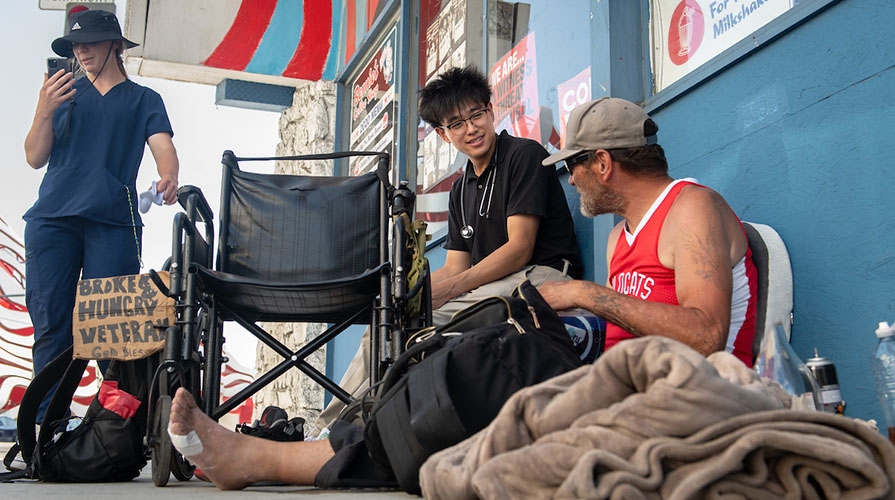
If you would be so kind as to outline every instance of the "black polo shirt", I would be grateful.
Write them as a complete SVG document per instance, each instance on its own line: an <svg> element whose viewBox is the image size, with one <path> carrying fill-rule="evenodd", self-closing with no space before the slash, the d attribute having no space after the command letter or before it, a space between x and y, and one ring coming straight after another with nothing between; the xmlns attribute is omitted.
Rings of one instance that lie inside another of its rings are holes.
<svg viewBox="0 0 895 500"><path fill-rule="evenodd" d="M471 162L467 161L465 174L453 183L450 194L448 234L445 249L469 252L474 266L508 241L506 219L517 214L535 215L541 218L535 245L529 265L547 265L562 270L563 258L571 263L570 276L580 278L582 274L582 265L570 211L555 168L542 166L541 161L549 155L542 146L533 140L513 137L505 131L499 133L496 156L480 177L476 176ZM461 236L461 229L464 225L463 215L460 211L461 204L465 211L465 223L473 227L473 236L467 240Z"/></svg>

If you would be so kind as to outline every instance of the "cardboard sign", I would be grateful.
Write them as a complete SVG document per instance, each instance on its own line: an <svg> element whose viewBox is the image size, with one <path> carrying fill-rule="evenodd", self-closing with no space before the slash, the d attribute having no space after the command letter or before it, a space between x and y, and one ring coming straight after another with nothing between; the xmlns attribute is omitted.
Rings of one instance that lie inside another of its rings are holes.
<svg viewBox="0 0 895 500"><path fill-rule="evenodd" d="M175 317L174 300L162 294L147 274L140 274L79 281L73 315L74 357L80 359L107 359L130 360L144 358L164 348L164 327L174 324ZM165 283L169 282L169 272L157 272Z"/></svg>

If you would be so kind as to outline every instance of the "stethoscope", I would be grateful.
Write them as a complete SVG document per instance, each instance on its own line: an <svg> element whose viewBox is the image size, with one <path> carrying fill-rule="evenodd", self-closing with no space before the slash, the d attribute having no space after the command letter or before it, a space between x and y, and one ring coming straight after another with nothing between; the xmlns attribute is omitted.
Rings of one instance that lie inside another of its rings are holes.
<svg viewBox="0 0 895 500"><path fill-rule="evenodd" d="M499 137L498 135L495 144L495 150L492 159L492 165L485 183L486 189L482 196L478 213L480 217L488 218L489 216L495 186L496 176L498 165ZM468 171L464 173L464 178L461 184L461 217L463 225L460 230L461 236L465 239L471 239L474 234L474 230L472 226L467 223L465 212L465 186L467 182ZM487 206L484 205L487 194Z"/></svg>

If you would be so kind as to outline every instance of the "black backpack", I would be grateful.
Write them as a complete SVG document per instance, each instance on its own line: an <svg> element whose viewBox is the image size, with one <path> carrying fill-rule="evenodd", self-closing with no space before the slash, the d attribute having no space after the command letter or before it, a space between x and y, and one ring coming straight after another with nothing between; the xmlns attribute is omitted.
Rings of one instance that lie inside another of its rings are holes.
<svg viewBox="0 0 895 500"><path fill-rule="evenodd" d="M137 477L147 462L148 448L144 445L148 416L148 394L155 367L155 357L128 361L113 360L106 371L103 382L117 382L118 389L138 399L140 403L134 415L126 418L102 406L99 394L92 401L83 417L66 417L74 393L88 364L88 360L72 359L73 349L69 348L37 373L24 393L17 420L18 443L11 448L3 462L8 466L19 452L26 465L25 470L0 474L0 479L30 478L50 482L100 482L127 481ZM35 422L40 402L58 380L59 384L46 411L38 436L35 431Z"/></svg>
<svg viewBox="0 0 895 500"><path fill-rule="evenodd" d="M525 281L514 292L512 297L493 297L483 300L456 314L449 323L436 329L426 338L413 343L386 372L381 383L375 387L372 408L365 420L364 439L371 459L377 464L392 471L402 489L419 495L419 468L431 454L458 443L487 426L495 417L507 399L519 390L581 366L581 360L563 323L530 282Z"/></svg>

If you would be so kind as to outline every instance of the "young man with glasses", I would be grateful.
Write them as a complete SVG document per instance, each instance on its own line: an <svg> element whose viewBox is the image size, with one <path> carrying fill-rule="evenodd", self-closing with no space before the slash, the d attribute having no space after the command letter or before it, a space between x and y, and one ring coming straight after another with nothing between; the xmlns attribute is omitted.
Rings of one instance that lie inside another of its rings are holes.
<svg viewBox="0 0 895 500"><path fill-rule="evenodd" d="M752 366L752 344L755 333L756 273L743 226L720 194L689 179L671 179L663 148L655 142L658 127L638 105L619 98L605 98L580 105L569 116L565 148L542 161L549 168L563 160L570 174L569 181L581 194L581 213L590 217L611 212L624 218L610 233L607 248L609 271L608 287L585 281L549 282L538 289L555 310L582 307L607 320L605 350L626 339L655 334L681 341L705 355L722 350L732 353L748 365Z"/></svg>
<svg viewBox="0 0 895 500"><path fill-rule="evenodd" d="M553 169L543 169L539 163L549 155L540 144L530 139L512 137L505 131L498 134L495 128L490 86L485 76L472 66L447 70L429 83L420 93L419 115L432 126L441 139L450 143L468 159L462 174L453 184L450 193L445 265L432 273L432 296L435 324L445 323L452 314L485 297L496 295L509 295L518 284L526 279L537 285L546 281L580 277L582 268L571 216L562 187Z"/></svg>

